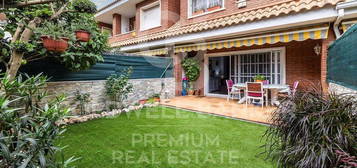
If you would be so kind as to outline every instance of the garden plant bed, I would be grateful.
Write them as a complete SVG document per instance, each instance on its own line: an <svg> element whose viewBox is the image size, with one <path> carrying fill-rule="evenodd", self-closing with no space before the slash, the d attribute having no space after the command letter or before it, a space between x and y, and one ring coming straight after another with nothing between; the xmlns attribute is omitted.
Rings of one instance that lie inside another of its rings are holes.
<svg viewBox="0 0 357 168"><path fill-rule="evenodd" d="M264 156L258 155L264 150L259 147L264 143L260 141L262 135L267 128L266 126L214 116L196 113L158 106L159 107L144 108L139 110L121 114L115 117L98 119L68 126L67 132L64 135L58 142L61 146L69 146L63 150L66 158L73 156L81 158L73 164L78 167L170 167L243 167L275 167L274 163L264 160Z"/></svg>

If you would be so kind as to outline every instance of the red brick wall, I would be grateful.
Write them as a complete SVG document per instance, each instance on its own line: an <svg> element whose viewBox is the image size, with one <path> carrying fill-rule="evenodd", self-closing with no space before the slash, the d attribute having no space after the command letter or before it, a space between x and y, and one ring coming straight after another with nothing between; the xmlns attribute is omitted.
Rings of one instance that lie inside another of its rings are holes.
<svg viewBox="0 0 357 168"><path fill-rule="evenodd" d="M322 88L324 92L328 92L327 74L327 66L328 48L329 46L336 38L331 26L330 30L329 28L328 38L323 40L322 41L322 46L321 44L322 49L321 54L321 82Z"/></svg>
<svg viewBox="0 0 357 168"><path fill-rule="evenodd" d="M113 34L112 32L113 36L121 34L121 15L119 14L113 14L113 30L112 28Z"/></svg>
<svg viewBox="0 0 357 168"><path fill-rule="evenodd" d="M238 8L236 4L237 0L224 0L224 5L225 9L221 11L216 12L205 15L200 16L188 19L188 4L189 0L180 0L181 2L181 21L185 24L190 24L212 19L221 17L235 13L238 13L250 10L253 10L257 8L261 8L265 6L269 6L288 1L294 1L292 0L247 0L247 6L243 8Z"/></svg>
<svg viewBox="0 0 357 168"><path fill-rule="evenodd" d="M154 33L163 31L167 29L177 22L180 18L180 1L178 0L146 0L136 5L137 10L136 11L136 17L135 15L136 20L135 22L136 32L137 36L141 36ZM157 1L161 1L161 26L159 27L153 28L148 30L140 31L140 8L141 8L152 3L157 2ZM135 38L132 36L119 35L114 37L109 40L109 44L115 42L132 38Z"/></svg>

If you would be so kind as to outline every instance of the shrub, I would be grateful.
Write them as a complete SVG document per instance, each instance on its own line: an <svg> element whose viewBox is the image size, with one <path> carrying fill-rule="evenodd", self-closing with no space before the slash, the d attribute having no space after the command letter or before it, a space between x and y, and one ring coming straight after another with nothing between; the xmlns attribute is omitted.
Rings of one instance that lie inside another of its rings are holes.
<svg viewBox="0 0 357 168"><path fill-rule="evenodd" d="M273 158L278 159L280 167L295 167L299 168L314 167L322 168L327 167L338 167L342 164L339 160L336 150L356 156L357 152L357 103L355 95L340 95L333 93L325 95L318 91L315 90L296 93L295 96L289 97L282 102L278 109L273 113L272 124L265 134L267 142L265 146L266 153Z"/></svg>
<svg viewBox="0 0 357 168"><path fill-rule="evenodd" d="M199 78L200 74L200 65L198 60L194 58L185 58L182 62L182 66L184 70L186 77L189 79L190 83L190 89L194 88L193 87L193 83Z"/></svg>
<svg viewBox="0 0 357 168"><path fill-rule="evenodd" d="M77 90L75 94L75 100L79 102L80 112L81 116L82 115L86 114L86 107L87 103L91 102L90 101L90 94L88 93L83 93L78 90Z"/></svg>
<svg viewBox="0 0 357 168"><path fill-rule="evenodd" d="M91 13L93 14L97 12L96 6L92 1L88 0L75 0L72 5L75 10L79 12Z"/></svg>
<svg viewBox="0 0 357 168"><path fill-rule="evenodd" d="M59 40L62 38L73 38L74 36L73 32L68 29L65 25L59 23L55 23L47 22L43 24L43 26L36 29L35 30L36 34L37 34L40 36L48 36L53 39L55 40Z"/></svg>
<svg viewBox="0 0 357 168"><path fill-rule="evenodd" d="M106 95L115 103L110 106L111 110L112 109L118 108L117 103L119 103L119 108L122 108L123 106L122 102L127 98L129 93L132 92L133 88L133 86L129 81L132 72L132 68L127 68L129 69L125 69L121 75L112 75L107 79L105 87L106 89Z"/></svg>
<svg viewBox="0 0 357 168"><path fill-rule="evenodd" d="M30 43L25 42L17 40L16 42L15 40L15 42L11 44L11 46L13 49L14 50L21 53L30 52L32 52L33 51L35 46Z"/></svg>
<svg viewBox="0 0 357 168"><path fill-rule="evenodd" d="M63 106L62 103L66 97L62 95L51 98L43 89L46 83L46 77L39 75L38 76L32 77L26 76L27 79L23 79L20 75L16 80L9 80L9 76L4 76L1 80L0 90L2 91L0 95L0 167L65 167L67 163L73 161L73 158L66 161L59 162L55 157L56 152L60 152L60 148L54 145L54 141L65 131L55 123L69 113L69 109Z"/></svg>

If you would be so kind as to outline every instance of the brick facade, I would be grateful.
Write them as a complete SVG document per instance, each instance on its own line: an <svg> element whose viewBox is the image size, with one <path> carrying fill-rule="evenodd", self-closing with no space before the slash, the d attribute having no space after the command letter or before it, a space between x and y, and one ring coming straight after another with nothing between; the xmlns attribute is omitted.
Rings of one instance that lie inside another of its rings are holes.
<svg viewBox="0 0 357 168"><path fill-rule="evenodd" d="M162 31L167 29L177 22L180 18L180 1L176 0L159 0L160 1L161 9L161 26L153 28L148 30L140 31L140 16L141 8L145 6L158 1L158 0L147 0L140 3L136 4L136 13L135 20L136 36L129 35L123 34L118 34L110 38L109 44L117 41L124 40L136 37L137 36L141 36L153 33Z"/></svg>
<svg viewBox="0 0 357 168"><path fill-rule="evenodd" d="M112 32L113 36L120 34L121 34L121 15L119 14L113 14L113 27L112 25L113 29L112 28L113 34Z"/></svg>
<svg viewBox="0 0 357 168"><path fill-rule="evenodd" d="M268 45L245 47L225 49L215 50L210 50L206 53L221 53L228 52L249 50L280 47L285 47L286 63L286 84L293 85L294 81L300 81L300 87L306 87L312 83L317 85L321 83L322 76L321 59L321 55L315 55L314 48L317 44L322 45L322 40L305 40L307 41L297 42L295 41L287 43L280 43L272 45ZM204 71L203 54L206 52L202 52L202 55L198 53L197 57L201 62L201 74L197 82L197 88L201 90L201 96L204 92ZM180 69L180 65L175 67L175 76L177 84L176 87L176 94L181 92L181 85L180 85L182 73L182 69ZM176 54L174 58L177 59L182 59L182 55L181 57L180 54ZM178 79L176 78L176 74L180 78Z"/></svg>

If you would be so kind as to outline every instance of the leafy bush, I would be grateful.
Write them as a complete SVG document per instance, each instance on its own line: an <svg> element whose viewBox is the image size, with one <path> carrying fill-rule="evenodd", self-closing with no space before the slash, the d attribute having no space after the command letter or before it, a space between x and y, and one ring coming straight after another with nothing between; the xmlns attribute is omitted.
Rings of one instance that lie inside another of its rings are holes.
<svg viewBox="0 0 357 168"><path fill-rule="evenodd" d="M267 141L265 148L268 156L278 159L280 167L294 167L298 168L315 167L321 168L330 167L338 167L342 164L339 160L336 150L356 156L357 152L357 101L355 95L340 95L333 93L325 95L319 91L314 90L295 93L295 96L289 97L282 102L278 109L273 113L272 124L265 135Z"/></svg>
<svg viewBox="0 0 357 168"><path fill-rule="evenodd" d="M105 87L106 89L106 94L114 103L115 104L111 105L111 108L118 108L117 103L119 103L119 108L122 108L123 106L122 102L127 98L129 93L132 92L133 88L133 86L129 81L132 72L132 68L128 68L123 71L121 75L112 75L107 79Z"/></svg>
<svg viewBox="0 0 357 168"><path fill-rule="evenodd" d="M79 101L80 111L80 113L81 115L86 114L86 109L85 111L86 105L89 101L90 103L90 94L88 93L83 93L78 90L77 90L75 94L75 100L78 101Z"/></svg>
<svg viewBox="0 0 357 168"><path fill-rule="evenodd" d="M58 40L62 38L71 38L73 37L73 33L67 28L66 27L66 26L59 23L46 22L43 26L35 30L35 32L41 36L48 36L52 38L53 39Z"/></svg>
<svg viewBox="0 0 357 168"><path fill-rule="evenodd" d="M198 60L194 58L185 58L182 62L182 66L184 70L186 77L189 79L190 83L190 88L191 90L193 86L193 82L197 81L200 75L200 64Z"/></svg>
<svg viewBox="0 0 357 168"><path fill-rule="evenodd" d="M88 0L75 0L72 5L74 9L80 12L91 13L93 14L97 12L96 6L92 1Z"/></svg>
<svg viewBox="0 0 357 168"><path fill-rule="evenodd" d="M47 80L45 76L37 75L39 76L32 77L26 76L27 79L23 79L20 75L16 80L9 80L8 76L1 77L0 112L0 167L63 167L73 160L73 157L69 160L60 162L56 160L55 155L58 151L59 153L61 149L54 145L54 141L65 131L55 123L69 113L69 109L63 106L62 103L65 99L63 95L51 97L43 90Z"/></svg>
<svg viewBox="0 0 357 168"><path fill-rule="evenodd" d="M35 46L29 43L21 41L14 41L16 42L12 43L11 44L12 49L18 52L31 52L33 51Z"/></svg>

